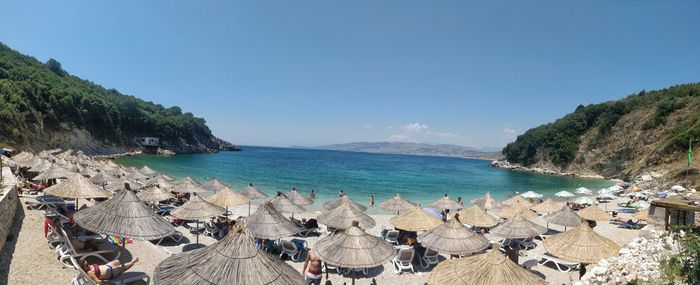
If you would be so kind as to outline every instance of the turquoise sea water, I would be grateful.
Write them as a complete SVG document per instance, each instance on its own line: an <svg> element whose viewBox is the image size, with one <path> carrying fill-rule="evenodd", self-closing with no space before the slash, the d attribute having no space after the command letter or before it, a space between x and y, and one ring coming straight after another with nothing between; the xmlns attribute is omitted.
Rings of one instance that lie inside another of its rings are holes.
<svg viewBox="0 0 700 285"><path fill-rule="evenodd" d="M246 147L240 152L223 152L211 154L176 155L171 157L155 156L137 156L118 158L118 163L140 167L144 165L177 178L189 176L203 183L209 178L215 177L237 190L252 182L260 189L270 194L289 191L293 186L307 196L312 188L318 193L315 207L319 207L322 201L337 198L338 192L343 189L353 200L368 205L369 196L374 193L377 204L399 193L412 201L426 205L448 193L453 198L461 197L466 201L483 196L488 190L498 199L506 198L515 191L522 193L531 190L552 197L554 193L563 190L573 192L575 188L582 186L595 190L612 185L611 181L533 174L491 168L488 161L441 157L376 154L322 150L260 147Z"/></svg>

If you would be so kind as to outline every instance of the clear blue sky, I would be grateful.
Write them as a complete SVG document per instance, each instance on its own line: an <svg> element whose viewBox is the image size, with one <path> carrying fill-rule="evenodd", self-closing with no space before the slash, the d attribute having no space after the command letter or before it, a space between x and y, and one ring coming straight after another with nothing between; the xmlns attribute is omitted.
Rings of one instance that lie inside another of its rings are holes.
<svg viewBox="0 0 700 285"><path fill-rule="evenodd" d="M237 144L282 146L311 145L357 141L401 140L474 146L501 146L531 127L546 123L574 110L577 105L617 99L644 89L657 89L676 84L700 81L700 1L378 1L84 1L3 1L0 22L0 42L42 61L55 57L71 73L110 88L167 106L176 105L205 119L216 134Z"/></svg>

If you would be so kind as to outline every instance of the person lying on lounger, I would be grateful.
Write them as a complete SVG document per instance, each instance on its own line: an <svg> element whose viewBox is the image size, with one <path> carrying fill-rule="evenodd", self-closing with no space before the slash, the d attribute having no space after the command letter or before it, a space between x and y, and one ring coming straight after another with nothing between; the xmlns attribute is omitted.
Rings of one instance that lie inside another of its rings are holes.
<svg viewBox="0 0 700 285"><path fill-rule="evenodd" d="M112 284L106 280L108 280L117 278L124 272L130 269L133 265L139 261L138 256L135 259L122 265L119 260L115 260L108 263L104 265L94 264L89 264L85 259L80 263L81 267L94 282L98 284Z"/></svg>

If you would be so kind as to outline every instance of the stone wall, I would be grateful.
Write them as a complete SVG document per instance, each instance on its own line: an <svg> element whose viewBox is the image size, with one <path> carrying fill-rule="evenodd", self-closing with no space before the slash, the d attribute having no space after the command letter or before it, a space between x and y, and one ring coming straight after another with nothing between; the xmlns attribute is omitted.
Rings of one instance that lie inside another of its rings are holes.
<svg viewBox="0 0 700 285"><path fill-rule="evenodd" d="M18 205L20 205L16 189L17 180L9 168L2 168L2 174L3 180L0 186L0 250L2 250L13 222Z"/></svg>

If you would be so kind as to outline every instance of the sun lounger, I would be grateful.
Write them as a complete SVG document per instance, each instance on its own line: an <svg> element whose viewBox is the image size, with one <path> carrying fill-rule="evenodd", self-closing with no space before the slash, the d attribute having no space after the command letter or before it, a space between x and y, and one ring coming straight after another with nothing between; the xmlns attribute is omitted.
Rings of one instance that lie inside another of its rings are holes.
<svg viewBox="0 0 700 285"><path fill-rule="evenodd" d="M427 248L424 253L422 257L421 255L420 262L421 266L423 269L427 269L430 265L435 265L439 263L439 254L437 251Z"/></svg>
<svg viewBox="0 0 700 285"><path fill-rule="evenodd" d="M29 197L25 200L28 205L33 208L38 209L52 208L55 209L67 205L66 201L61 198L53 196L40 195L36 197Z"/></svg>
<svg viewBox="0 0 700 285"><path fill-rule="evenodd" d="M385 236L384 238L386 241L396 245L398 245L398 241L399 231L395 230L391 230L387 231Z"/></svg>
<svg viewBox="0 0 700 285"><path fill-rule="evenodd" d="M637 211L638 210L634 208L624 207L619 207L618 210L618 212L627 213L636 213Z"/></svg>
<svg viewBox="0 0 700 285"><path fill-rule="evenodd" d="M306 249L306 245L303 245L300 249L297 245L297 244L291 241L284 240L280 240L278 245L281 252L279 257L282 258L282 256L286 254L287 255L294 261L299 261L302 252Z"/></svg>
<svg viewBox="0 0 700 285"><path fill-rule="evenodd" d="M205 221L205 226L204 235L207 236L214 237L218 235L220 230L216 227L212 221L207 221L206 223Z"/></svg>
<svg viewBox="0 0 700 285"><path fill-rule="evenodd" d="M412 248L401 248L398 252L392 261L395 273L398 274L402 273L403 270L409 270L413 273L415 273L412 263L415 254L415 250Z"/></svg>
<svg viewBox="0 0 700 285"><path fill-rule="evenodd" d="M532 238L529 239L519 240L518 241L518 242L522 249L529 250L529 249L533 249L537 246L535 242L534 242Z"/></svg>
<svg viewBox="0 0 700 285"><path fill-rule="evenodd" d="M169 236L159 239L155 244L157 245L161 245L162 242L166 239L171 239L173 242L178 243L183 239L183 235L181 232L177 231L175 231L175 233Z"/></svg>
<svg viewBox="0 0 700 285"><path fill-rule="evenodd" d="M544 265L547 263L552 263L555 265L559 272L568 272L572 269L580 267L580 263L576 262L566 261L552 256L545 252L545 253L542 254L541 259L542 261L539 262L539 264Z"/></svg>
<svg viewBox="0 0 700 285"><path fill-rule="evenodd" d="M617 227L628 229L640 229L644 227L645 225L638 223L631 223L625 222L621 222L617 224L619 226Z"/></svg>
<svg viewBox="0 0 700 285"><path fill-rule="evenodd" d="M150 284L150 277L146 273L140 272L127 271L122 273L124 276L119 276L107 281L111 284L119 285L132 283L138 281L142 281L146 284ZM72 281L72 285L97 285L87 274L81 267L76 259L70 256L70 261L74 267L78 270L78 274Z"/></svg>
<svg viewBox="0 0 700 285"><path fill-rule="evenodd" d="M63 262L64 267L71 267L74 265L70 262L70 258L75 258L81 261L89 257L93 257L98 259L106 263L111 259L110 255L115 255L112 259L118 259L122 253L119 251L102 250L94 251L86 251L80 252L76 250L67 233L63 229L59 229L64 238L64 244L65 246L61 248L61 252L59 252L59 261Z"/></svg>

